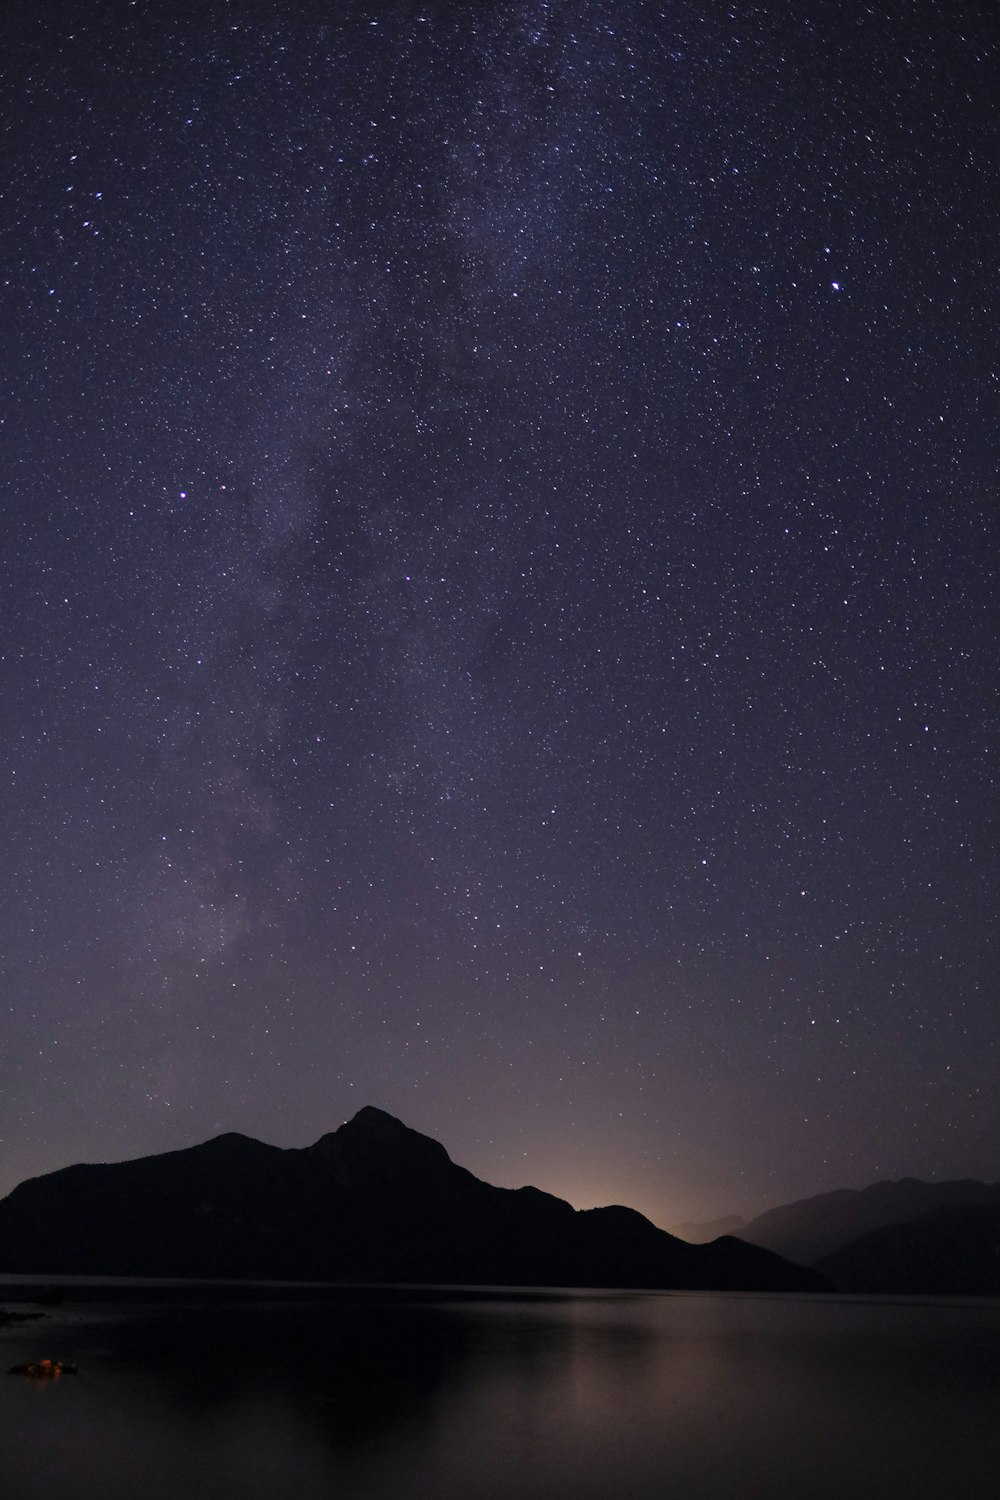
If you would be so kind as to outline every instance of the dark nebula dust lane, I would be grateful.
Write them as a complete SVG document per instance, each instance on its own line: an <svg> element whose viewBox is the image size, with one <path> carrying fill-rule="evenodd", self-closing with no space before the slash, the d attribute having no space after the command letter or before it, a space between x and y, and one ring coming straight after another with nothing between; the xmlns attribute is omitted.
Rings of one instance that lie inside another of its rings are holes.
<svg viewBox="0 0 1000 1500"><path fill-rule="evenodd" d="M0 1189L75 1159L106 1160L171 1149L232 1128L280 1145L305 1145L371 1102L444 1141L458 1161L498 1184L533 1182L580 1205L624 1200L666 1225L893 1176L997 1176L997 267L1000 19L990 6L867 5L823 16L799 0L732 12L697 3L298 4L14 4L2 25L0 524Z"/></svg>

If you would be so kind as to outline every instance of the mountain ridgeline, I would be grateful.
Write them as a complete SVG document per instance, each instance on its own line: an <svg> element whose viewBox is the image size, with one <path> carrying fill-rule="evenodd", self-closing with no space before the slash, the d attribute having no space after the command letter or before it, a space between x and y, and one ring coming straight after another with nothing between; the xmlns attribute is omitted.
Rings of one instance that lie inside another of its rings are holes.
<svg viewBox="0 0 1000 1500"><path fill-rule="evenodd" d="M817 1261L816 1267L831 1276L839 1290L852 1293L1000 1297L1000 1191L993 1203L946 1204L906 1221L870 1231Z"/></svg>
<svg viewBox="0 0 1000 1500"><path fill-rule="evenodd" d="M773 1252L726 1237L698 1247L677 1239L629 1208L615 1206L581 1211L535 1188L505 1189L489 1185L451 1161L443 1146L376 1108L366 1107L344 1125L305 1149L281 1149L238 1134L223 1135L199 1146L124 1163L73 1166L23 1183L0 1203L0 1273L275 1279L355 1282L614 1287L822 1292L830 1287L823 1273L792 1264Z"/></svg>
<svg viewBox="0 0 1000 1500"><path fill-rule="evenodd" d="M927 1213L945 1208L1000 1205L1000 1186L971 1180L931 1182L907 1178L876 1183L862 1190L839 1190L773 1208L744 1224L739 1232L743 1238L803 1264L812 1264L862 1235L915 1219Z"/></svg>
<svg viewBox="0 0 1000 1500"><path fill-rule="evenodd" d="M776 1207L733 1229L743 1240L825 1272L840 1291L870 1294L1000 1296L1000 1185L973 1180L930 1182L909 1178L876 1183L862 1190L838 1190ZM673 1232L693 1242L709 1237L726 1220L678 1226Z"/></svg>

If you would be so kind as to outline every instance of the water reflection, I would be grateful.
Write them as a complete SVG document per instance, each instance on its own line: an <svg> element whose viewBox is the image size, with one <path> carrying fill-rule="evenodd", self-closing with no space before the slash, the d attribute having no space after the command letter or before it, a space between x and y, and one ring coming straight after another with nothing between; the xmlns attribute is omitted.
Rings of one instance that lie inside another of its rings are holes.
<svg viewBox="0 0 1000 1500"><path fill-rule="evenodd" d="M581 1500L661 1500L663 1494L769 1500L880 1496L992 1495L1000 1452L1000 1309L997 1304L907 1306L831 1299L617 1296L386 1299L358 1297L312 1306L300 1302L68 1307L42 1325L3 1331L5 1365L43 1354L80 1362L81 1376L38 1401L28 1382L9 1382L0 1405L0 1450L6 1463L4 1497L31 1500L68 1485L79 1500L117 1500L140 1489L145 1500L347 1496L352 1499L537 1500L559 1493Z"/></svg>

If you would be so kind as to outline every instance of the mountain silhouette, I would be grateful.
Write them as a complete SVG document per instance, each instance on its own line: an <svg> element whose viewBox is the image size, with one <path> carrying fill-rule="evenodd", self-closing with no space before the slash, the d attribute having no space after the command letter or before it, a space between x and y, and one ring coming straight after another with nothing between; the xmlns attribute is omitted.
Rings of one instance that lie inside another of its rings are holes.
<svg viewBox="0 0 1000 1500"><path fill-rule="evenodd" d="M715 1220L700 1222L688 1222L670 1227L669 1232L679 1238L693 1244L704 1244L725 1235L741 1236L747 1223L746 1219L738 1215L729 1215Z"/></svg>
<svg viewBox="0 0 1000 1500"><path fill-rule="evenodd" d="M1000 1185L968 1180L931 1183L911 1178L892 1182L880 1182L861 1190L838 1190L777 1207L762 1214L740 1227L740 1238L800 1263L811 1265L863 1235L893 1225L902 1224L938 1208L1000 1204Z"/></svg>
<svg viewBox="0 0 1000 1500"><path fill-rule="evenodd" d="M581 1211L533 1187L506 1189L491 1186L451 1161L443 1146L370 1105L307 1149L281 1149L238 1134L226 1134L194 1147L123 1163L73 1166L23 1183L0 1203L0 1272L13 1273L425 1283L793 1291L828 1290L823 1274L791 1264L768 1250L725 1237L699 1247L671 1237L632 1209L616 1206Z"/></svg>
<svg viewBox="0 0 1000 1500"><path fill-rule="evenodd" d="M907 1222L873 1230L817 1262L842 1291L856 1293L929 1295L1000 1296L1000 1202L993 1205L977 1204L942 1206Z"/></svg>

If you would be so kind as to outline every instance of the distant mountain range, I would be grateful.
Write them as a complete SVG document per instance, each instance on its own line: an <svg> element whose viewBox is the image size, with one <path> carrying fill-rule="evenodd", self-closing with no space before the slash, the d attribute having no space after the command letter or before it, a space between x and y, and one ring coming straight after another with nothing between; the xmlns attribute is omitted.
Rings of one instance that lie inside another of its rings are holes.
<svg viewBox="0 0 1000 1500"><path fill-rule="evenodd" d="M581 1211L535 1188L501 1189L483 1182L452 1162L442 1146L376 1108L365 1107L349 1122L305 1149L280 1149L237 1134L224 1135L192 1148L118 1164L76 1165L23 1183L0 1203L0 1273L275 1279L336 1281L788 1291L829 1290L824 1274L792 1264L770 1250L726 1236L704 1246L691 1245L657 1228L636 1211L617 1206Z"/></svg>
<svg viewBox="0 0 1000 1500"><path fill-rule="evenodd" d="M1000 1201L991 1205L975 1204L942 1206L907 1222L871 1231L817 1262L818 1268L826 1271L841 1291L877 1294L1000 1296Z"/></svg>
<svg viewBox="0 0 1000 1500"><path fill-rule="evenodd" d="M743 1240L826 1272L839 1290L870 1293L1000 1295L1000 1185L971 1180L930 1183L913 1178L879 1183L862 1190L840 1190L780 1206L736 1227L733 1220L719 1220L715 1224L731 1224ZM690 1224L673 1231L696 1243L713 1225Z"/></svg>

